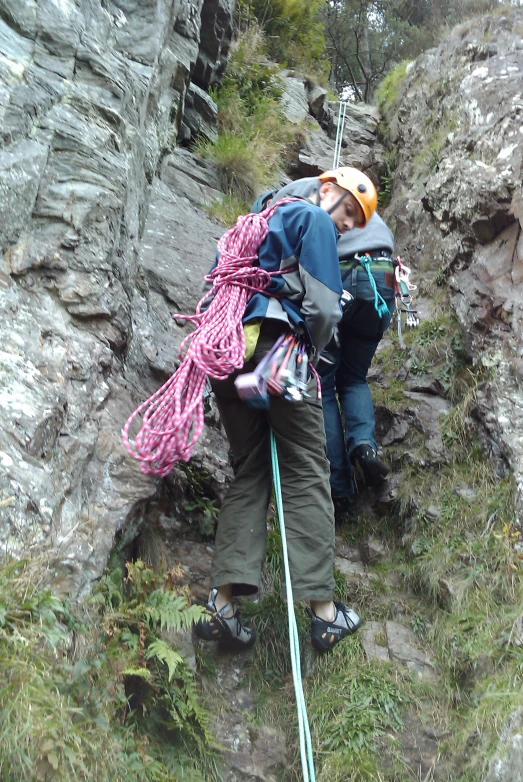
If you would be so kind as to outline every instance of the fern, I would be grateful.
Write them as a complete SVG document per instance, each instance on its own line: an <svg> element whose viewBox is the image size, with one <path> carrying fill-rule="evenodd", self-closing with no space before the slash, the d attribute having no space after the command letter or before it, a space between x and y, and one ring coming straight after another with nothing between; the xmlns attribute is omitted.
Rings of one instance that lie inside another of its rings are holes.
<svg viewBox="0 0 523 782"><path fill-rule="evenodd" d="M92 601L103 611L103 623L108 640L108 645L121 664L121 674L125 682L125 689L132 706L132 718L138 723L148 714L144 727L149 731L153 725L159 733L173 732L172 741L183 747L183 754L192 755L197 746L198 756L206 757L216 746L208 714L201 704L194 674L177 650L161 637L161 633L187 630L206 613L202 607L191 605L186 590L174 587L181 577L176 567L165 573L147 567L142 560L127 564L127 575L125 579L121 570L104 576Z"/></svg>
<svg viewBox="0 0 523 782"><path fill-rule="evenodd" d="M169 674L168 677L168 681L170 682L178 666L184 660L179 654L169 647L165 641L161 640L156 640L149 644L145 655L146 659L156 658L167 665Z"/></svg>
<svg viewBox="0 0 523 782"><path fill-rule="evenodd" d="M128 646L128 648L136 652L138 651L139 647L139 637L129 629L126 629L121 632L120 637L120 641Z"/></svg>
<svg viewBox="0 0 523 782"><path fill-rule="evenodd" d="M113 608L116 608L124 602L123 587L123 581L124 575L121 567L116 569L105 575L101 578L97 588L87 601L100 607L105 607L108 605Z"/></svg>
<svg viewBox="0 0 523 782"><path fill-rule="evenodd" d="M185 590L175 588L182 578L176 567L165 573L148 568L141 562L130 564L125 579L123 570L107 573L100 581L86 611L76 606L74 614L68 603L41 586L42 561L12 562L6 558L0 568L0 771L1 779L33 780L46 778L107 781L118 778L130 782L205 782L216 782L219 776L209 717L201 705L195 676L178 652L159 636L163 628L186 628L201 615L201 610L191 606ZM69 660L72 628L80 642Z"/></svg>
<svg viewBox="0 0 523 782"><path fill-rule="evenodd" d="M185 596L177 595L173 592L162 589L155 589L148 598L144 607L143 617L151 629L158 627L162 631L173 631L178 632L182 629L188 629L205 614L205 610L200 606L190 606Z"/></svg>

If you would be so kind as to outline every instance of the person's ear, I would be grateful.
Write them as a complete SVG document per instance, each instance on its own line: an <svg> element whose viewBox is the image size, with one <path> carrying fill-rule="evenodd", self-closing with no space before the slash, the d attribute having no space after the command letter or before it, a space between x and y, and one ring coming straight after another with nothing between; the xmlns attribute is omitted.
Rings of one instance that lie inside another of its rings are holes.
<svg viewBox="0 0 523 782"><path fill-rule="evenodd" d="M322 199L331 191L333 186L335 183L331 181L325 181L327 182L323 182L319 190L320 195L320 199Z"/></svg>

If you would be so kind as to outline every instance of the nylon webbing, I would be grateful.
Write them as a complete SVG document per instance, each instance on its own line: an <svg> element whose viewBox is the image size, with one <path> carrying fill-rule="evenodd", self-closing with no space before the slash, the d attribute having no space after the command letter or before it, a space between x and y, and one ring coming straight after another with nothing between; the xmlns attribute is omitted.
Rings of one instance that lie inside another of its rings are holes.
<svg viewBox="0 0 523 782"><path fill-rule="evenodd" d="M388 305L377 289L376 283L370 269L371 263L371 259L364 256L360 258L360 262L367 273L371 286L373 290L375 299L374 301L374 305L377 312L381 317L385 316L389 311Z"/></svg>

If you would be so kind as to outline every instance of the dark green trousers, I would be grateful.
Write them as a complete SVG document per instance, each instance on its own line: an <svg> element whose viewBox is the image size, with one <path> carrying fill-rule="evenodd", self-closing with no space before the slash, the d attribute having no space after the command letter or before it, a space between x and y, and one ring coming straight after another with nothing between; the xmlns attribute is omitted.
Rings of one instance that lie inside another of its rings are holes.
<svg viewBox="0 0 523 782"><path fill-rule="evenodd" d="M334 592L333 564L334 552L334 517L329 484L329 465L326 455L323 415L314 379L309 385L310 398L298 404L279 397L272 397L269 411L253 409L239 399L233 383L237 373L223 381L213 381L213 387L224 427L231 447L235 476L223 502L218 521L215 552L211 577L212 588L232 583L234 595L251 594L258 590L266 552L268 504L271 498L272 478L270 446L270 429L274 432L277 444L287 541L293 591L296 600L331 600ZM242 368L241 373L251 372L279 335L274 329L263 328L254 357Z"/></svg>

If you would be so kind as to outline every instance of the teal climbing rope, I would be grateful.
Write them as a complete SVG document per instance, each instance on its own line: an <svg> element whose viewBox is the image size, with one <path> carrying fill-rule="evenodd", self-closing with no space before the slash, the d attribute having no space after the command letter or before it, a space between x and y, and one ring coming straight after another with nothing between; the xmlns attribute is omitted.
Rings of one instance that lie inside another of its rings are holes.
<svg viewBox="0 0 523 782"><path fill-rule="evenodd" d="M367 273L371 286L373 290L375 299L374 302L374 306L379 316L383 317L389 313L389 309L387 304L377 289L375 280L370 268L371 262L372 260L370 256L359 256L359 262L363 267Z"/></svg>
<svg viewBox="0 0 523 782"><path fill-rule="evenodd" d="M271 453L273 477L282 542L287 602L290 645L291 663L297 708L301 758L304 782L316 782L311 738L302 681L298 632L295 614L286 538L279 465L276 440L273 431L271 431Z"/></svg>

